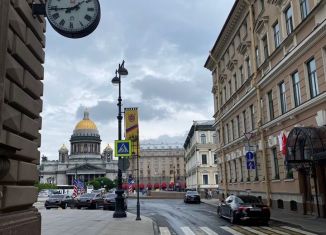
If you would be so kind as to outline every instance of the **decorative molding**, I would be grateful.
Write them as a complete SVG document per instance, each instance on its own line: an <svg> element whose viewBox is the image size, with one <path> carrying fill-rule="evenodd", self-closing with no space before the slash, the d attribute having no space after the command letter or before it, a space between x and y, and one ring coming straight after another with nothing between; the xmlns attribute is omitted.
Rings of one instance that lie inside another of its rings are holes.
<svg viewBox="0 0 326 235"><path fill-rule="evenodd" d="M248 47L250 47L251 43L250 41L242 41L239 45L237 49L240 54L244 55L246 52Z"/></svg>
<svg viewBox="0 0 326 235"><path fill-rule="evenodd" d="M257 21L257 22L255 26L255 31L260 34L264 28L265 24L268 25L269 17L270 16L264 16L260 17Z"/></svg>
<svg viewBox="0 0 326 235"><path fill-rule="evenodd" d="M219 75L219 78L221 82L222 82L227 79L227 74L222 73L222 74Z"/></svg>
<svg viewBox="0 0 326 235"><path fill-rule="evenodd" d="M235 65L237 65L237 62L239 61L235 60L229 60L228 64L227 62L227 67L231 72L233 70Z"/></svg>

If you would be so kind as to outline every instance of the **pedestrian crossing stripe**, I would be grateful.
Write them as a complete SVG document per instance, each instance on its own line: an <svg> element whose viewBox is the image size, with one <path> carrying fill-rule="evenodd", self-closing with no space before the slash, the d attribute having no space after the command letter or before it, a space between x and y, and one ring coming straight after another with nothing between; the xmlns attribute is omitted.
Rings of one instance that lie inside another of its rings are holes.
<svg viewBox="0 0 326 235"><path fill-rule="evenodd" d="M131 141L129 140L115 140L115 157L130 157L131 155Z"/></svg>
<svg viewBox="0 0 326 235"><path fill-rule="evenodd" d="M250 235L254 234L261 235L317 235L317 234L302 230L297 228L294 228L287 226L274 227L262 226L257 227L253 226L254 227L248 226L220 226L219 228L223 230L224 230L224 232L220 233L225 235L225 230L228 234L237 235ZM199 226L200 230L192 228L185 226L181 227L180 228L184 235L195 235L199 233L201 235L205 234L206 235L219 235L218 231L213 231L213 230L207 227L200 227ZM159 227L160 235L171 235L171 233L168 227Z"/></svg>

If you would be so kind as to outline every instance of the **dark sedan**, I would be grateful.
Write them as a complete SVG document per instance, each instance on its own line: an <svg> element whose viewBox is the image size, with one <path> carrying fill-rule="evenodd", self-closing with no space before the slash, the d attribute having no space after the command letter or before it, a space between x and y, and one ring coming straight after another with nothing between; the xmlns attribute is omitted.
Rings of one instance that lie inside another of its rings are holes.
<svg viewBox="0 0 326 235"><path fill-rule="evenodd" d="M219 204L217 208L217 213L220 217L224 217L230 219L231 223L237 223L241 221L258 221L263 223L267 225L269 221L270 217L270 210L268 206L263 204L261 200L258 197L246 195L241 195L237 196L231 195Z"/></svg>
<svg viewBox="0 0 326 235"><path fill-rule="evenodd" d="M117 195L114 193L109 193L104 196L103 209L104 210L114 210L115 208L115 203L116 199L115 201ZM123 194L124 200L124 209L127 210L127 199L125 195L126 194Z"/></svg>
<svg viewBox="0 0 326 235"><path fill-rule="evenodd" d="M196 191L187 191L184 197L184 202L186 203L190 202L199 203L201 202L199 193Z"/></svg>
<svg viewBox="0 0 326 235"><path fill-rule="evenodd" d="M81 209L82 207L86 207L90 209L97 209L101 206L103 206L103 197L98 193L88 193L81 195L77 200L76 205L77 209Z"/></svg>
<svg viewBox="0 0 326 235"><path fill-rule="evenodd" d="M60 208L65 209L68 207L74 207L74 200L71 196L63 194L54 194L50 196L49 197L45 202L45 204L44 204L46 209L55 208L57 208L62 207Z"/></svg>

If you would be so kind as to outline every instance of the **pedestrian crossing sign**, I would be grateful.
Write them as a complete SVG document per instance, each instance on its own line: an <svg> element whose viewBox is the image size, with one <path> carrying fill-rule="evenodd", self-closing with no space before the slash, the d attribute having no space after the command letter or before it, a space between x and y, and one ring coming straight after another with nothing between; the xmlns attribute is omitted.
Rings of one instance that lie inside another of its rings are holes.
<svg viewBox="0 0 326 235"><path fill-rule="evenodd" d="M131 141L129 140L115 140L115 157L130 157L132 155L131 152L132 148L131 147Z"/></svg>

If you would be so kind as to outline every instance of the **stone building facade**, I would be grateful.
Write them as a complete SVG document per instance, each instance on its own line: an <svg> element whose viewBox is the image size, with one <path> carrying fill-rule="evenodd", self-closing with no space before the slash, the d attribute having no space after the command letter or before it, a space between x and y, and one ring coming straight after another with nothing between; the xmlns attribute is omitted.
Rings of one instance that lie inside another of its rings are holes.
<svg viewBox="0 0 326 235"><path fill-rule="evenodd" d="M145 188L149 182L154 188L154 184L157 183L161 186L164 181L168 186L172 181L177 190L185 187L185 171L184 150L180 144L141 144L140 148L139 169L139 177L140 175L139 184L143 183ZM136 179L137 160L134 158L130 161L131 163L126 175L132 175L133 178Z"/></svg>
<svg viewBox="0 0 326 235"><path fill-rule="evenodd" d="M44 70L43 66L45 55L44 51L45 43L45 21L43 16L33 17L31 7L33 0L0 0L0 7L0 234L41 234L41 215L32 205L37 199L37 189L33 185L38 179L37 164L39 164L39 150L41 138L40 132L42 120L39 114L42 110L42 103Z"/></svg>
<svg viewBox="0 0 326 235"><path fill-rule="evenodd" d="M219 178L219 174L217 170L217 156L215 152L216 150L216 134L215 129L213 126L215 120L209 120L205 121L194 121L191 127L184 144L185 153L186 171L186 178L187 188L191 189L195 189L199 192L209 189L215 191L218 189Z"/></svg>
<svg viewBox="0 0 326 235"><path fill-rule="evenodd" d="M50 161L46 157L42 157L42 161L39 169L40 183L52 183L58 185L73 185L73 181L76 177L85 183L99 177L106 177L113 180L117 177L118 161L113 159L113 150L109 145L104 149L102 154L100 153L101 143L100 135L95 123L89 118L89 112L85 110L83 119L77 123L70 140L70 153L64 144L59 150L58 160Z"/></svg>
<svg viewBox="0 0 326 235"><path fill-rule="evenodd" d="M215 126L218 138L217 153L218 168L221 175L219 182L224 196L234 193L242 193L247 192L262 197L272 207L299 213L326 216L325 160L314 159L316 170L306 172L299 166L291 168L285 165L285 155L296 153L294 149L281 147L286 143L285 136L291 137L291 132L297 128L321 130L326 124L326 1L310 0L237 0L234 5L216 41L204 66L212 72L213 84L212 92L214 96L215 106ZM254 161L257 168L247 171L245 154L250 149L244 145L251 146L250 150L255 153ZM301 151L305 159L307 145L303 145ZM251 136L249 142L245 137L244 132ZM309 136L311 145L316 140Z"/></svg>

